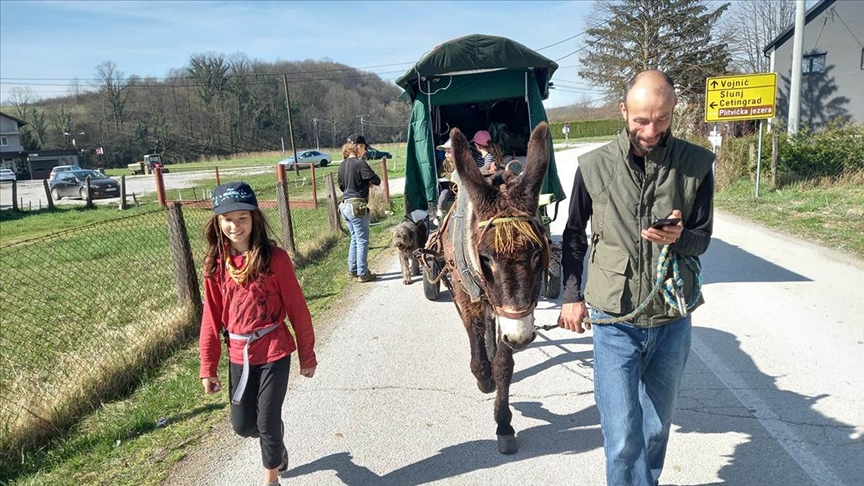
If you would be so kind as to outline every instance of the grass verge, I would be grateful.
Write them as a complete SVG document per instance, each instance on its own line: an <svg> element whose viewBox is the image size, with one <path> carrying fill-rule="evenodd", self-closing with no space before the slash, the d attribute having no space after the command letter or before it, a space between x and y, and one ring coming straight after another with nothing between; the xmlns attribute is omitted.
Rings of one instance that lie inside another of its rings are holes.
<svg viewBox="0 0 864 486"><path fill-rule="evenodd" d="M755 182L748 180L740 180L715 195L715 206L722 211L760 223L770 228L849 253L864 261L864 185L851 183L827 186L807 185L802 184L776 190L761 189L759 199L755 198Z"/></svg>

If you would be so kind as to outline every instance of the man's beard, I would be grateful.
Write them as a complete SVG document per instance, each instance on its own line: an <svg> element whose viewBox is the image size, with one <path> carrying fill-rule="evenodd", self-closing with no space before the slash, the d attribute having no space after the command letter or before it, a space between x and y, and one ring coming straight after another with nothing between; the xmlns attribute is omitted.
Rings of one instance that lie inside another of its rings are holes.
<svg viewBox="0 0 864 486"><path fill-rule="evenodd" d="M670 128L665 131L660 137L657 143L654 147L644 147L641 142L634 133L630 132L629 127L626 129L631 146L635 155L642 157L647 156L659 147L664 145L671 132L671 124Z"/></svg>

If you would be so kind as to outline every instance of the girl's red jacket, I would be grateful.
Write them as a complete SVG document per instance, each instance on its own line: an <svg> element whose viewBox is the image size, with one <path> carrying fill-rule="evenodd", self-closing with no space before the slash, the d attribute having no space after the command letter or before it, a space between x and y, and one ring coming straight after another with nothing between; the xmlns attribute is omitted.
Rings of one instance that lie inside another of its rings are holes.
<svg viewBox="0 0 864 486"><path fill-rule="evenodd" d="M239 285L223 271L205 279L205 298L200 334L200 378L215 377L223 343L220 332L224 326L232 334L248 334L278 322L284 322L287 315L297 341L285 326L281 326L252 343L249 348L249 363L255 365L276 361L298 349L300 368L318 366L314 349L315 338L311 317L290 258L284 250L274 246L272 251L268 275L262 274L254 281ZM232 363L242 364L244 341L229 339L229 358ZM233 265L237 268L242 268L245 256L231 256Z"/></svg>

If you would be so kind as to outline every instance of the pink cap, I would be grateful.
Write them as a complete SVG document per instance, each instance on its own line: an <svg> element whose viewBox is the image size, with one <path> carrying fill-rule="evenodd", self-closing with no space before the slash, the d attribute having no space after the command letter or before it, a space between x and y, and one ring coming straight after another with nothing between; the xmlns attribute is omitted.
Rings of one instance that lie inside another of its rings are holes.
<svg viewBox="0 0 864 486"><path fill-rule="evenodd" d="M491 136L488 131L482 130L476 132L472 140L476 144L485 146L489 144L491 140Z"/></svg>

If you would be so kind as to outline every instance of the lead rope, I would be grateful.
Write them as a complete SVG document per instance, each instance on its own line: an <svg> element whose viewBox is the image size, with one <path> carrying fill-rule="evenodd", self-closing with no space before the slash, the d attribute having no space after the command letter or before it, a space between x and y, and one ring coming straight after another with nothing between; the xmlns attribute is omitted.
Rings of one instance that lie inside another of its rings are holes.
<svg viewBox="0 0 864 486"><path fill-rule="evenodd" d="M644 301L631 312L623 316L597 319L585 318L584 322L592 324L614 324L624 322L633 322L639 316L643 314L646 308L659 292L661 293L666 304L673 309L676 309L681 316L686 316L691 309L695 306L701 295L702 280L701 269L701 263L695 257L680 255L671 251L669 245L664 245L661 250L658 259L655 283L650 293ZM683 291L684 282L680 275L678 259L684 260L685 265L693 271L697 280L696 291L690 303L685 302ZM670 262L672 263L673 277L664 281Z"/></svg>

